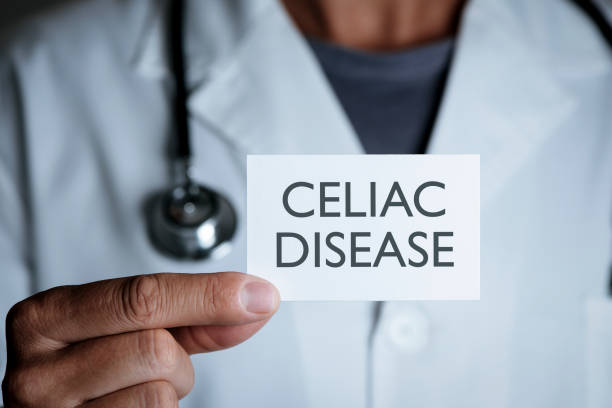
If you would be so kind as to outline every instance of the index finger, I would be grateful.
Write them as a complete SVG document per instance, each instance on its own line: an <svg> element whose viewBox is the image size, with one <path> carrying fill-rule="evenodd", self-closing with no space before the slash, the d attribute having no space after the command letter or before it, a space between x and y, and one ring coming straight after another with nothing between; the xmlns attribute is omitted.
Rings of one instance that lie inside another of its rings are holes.
<svg viewBox="0 0 612 408"><path fill-rule="evenodd" d="M102 336L146 329L201 325L238 325L266 319L275 312L279 303L278 291L268 282L255 276L232 272L204 274L157 274L136 276L95 282L83 285L57 287L38 294L17 305L11 313L15 324L21 328L29 326L29 335L40 335L48 346L50 341L57 343L58 348L66 344Z"/></svg>

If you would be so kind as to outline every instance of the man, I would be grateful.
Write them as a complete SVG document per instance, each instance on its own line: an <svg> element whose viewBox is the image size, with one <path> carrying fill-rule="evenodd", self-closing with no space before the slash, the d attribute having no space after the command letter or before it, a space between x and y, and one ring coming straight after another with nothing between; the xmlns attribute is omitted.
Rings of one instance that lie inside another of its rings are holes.
<svg viewBox="0 0 612 408"><path fill-rule="evenodd" d="M250 341L228 351L194 355L223 349L248 339L266 323L278 307L278 293L266 282L244 274L203 272L244 271L245 233L242 221L229 256L202 262L177 262L155 251L148 240L141 207L149 194L168 187L166 145L173 128L168 101L172 91L164 43L164 5L160 2L78 2L28 23L9 39L1 60L0 135L0 260L2 266L1 311L7 315L7 366L2 395L6 406L175 406L183 396L182 406L402 407L609 406L612 400L612 305L606 294L610 261L612 190L612 130L608 113L612 107L612 69L607 47L590 20L568 1L474 1L465 6L454 1L289 1L188 2L186 28L194 179L228 195L244 221L245 153L338 153L389 152L480 153L482 167L481 298L480 302L284 303L262 331ZM29 297L33 292L68 284L77 286L60 287ZM145 275L165 270L181 274Z"/></svg>

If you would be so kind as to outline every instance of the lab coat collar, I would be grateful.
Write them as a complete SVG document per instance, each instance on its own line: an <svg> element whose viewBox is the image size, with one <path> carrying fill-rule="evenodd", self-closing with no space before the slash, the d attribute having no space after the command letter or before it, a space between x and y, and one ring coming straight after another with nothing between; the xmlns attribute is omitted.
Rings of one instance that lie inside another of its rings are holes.
<svg viewBox="0 0 612 408"><path fill-rule="evenodd" d="M318 153L361 153L362 149L357 137L327 82L310 49L293 25L283 8L274 2L274 6L268 8L258 24L254 24L251 30L231 57L213 65L211 79L194 90L190 102L191 109L203 123L225 135L233 144L245 153L313 154Z"/></svg>
<svg viewBox="0 0 612 408"><path fill-rule="evenodd" d="M190 94L189 111L206 127L244 153L360 153L364 151L309 48L290 20L280 2L273 0L260 0L256 8L247 2L250 14L242 19L252 21L247 28L229 28L213 41L225 42L229 32L244 31L236 43L226 45L232 52L215 52L214 60L202 52L188 55ZM133 59L136 72L153 79L163 79L169 76L164 37L163 7L159 4L150 11L149 25L145 27Z"/></svg>
<svg viewBox="0 0 612 408"><path fill-rule="evenodd" d="M548 139L576 108L576 101L561 81L549 59L527 39L525 19L518 18L528 2L473 0L467 6L463 16L451 70L429 148L429 153L475 153L481 155L481 201L484 206L543 142ZM189 103L191 111L198 120L243 153L360 153L362 149L356 136L309 48L288 17L279 2L263 0L233 50L210 62L201 75L191 75L193 86ZM157 6L157 16L145 31L135 66L145 75L163 77L167 71L163 48L163 28ZM590 72L602 62L596 51L593 58L570 67L573 74ZM553 33L559 30L541 13L553 5L544 5L542 10L526 10L538 17L534 23Z"/></svg>

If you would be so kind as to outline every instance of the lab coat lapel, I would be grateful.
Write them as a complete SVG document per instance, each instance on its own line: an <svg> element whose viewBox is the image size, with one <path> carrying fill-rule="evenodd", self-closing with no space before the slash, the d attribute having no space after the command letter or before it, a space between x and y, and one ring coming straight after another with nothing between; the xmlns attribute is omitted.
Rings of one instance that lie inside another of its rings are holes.
<svg viewBox="0 0 612 408"><path fill-rule="evenodd" d="M452 66L442 103L429 147L429 153L475 153L481 155L481 202L484 207L519 167L544 141L548 139L575 108L575 101L553 76L550 68L544 64L543 59L527 42L523 30L527 29L517 21L511 2L476 0L468 4L464 13Z"/></svg>
<svg viewBox="0 0 612 408"><path fill-rule="evenodd" d="M230 57L217 62L211 69L210 78L194 91L190 100L190 109L204 124L214 129L245 153L299 153L303 154L322 153L360 153L362 149L357 138L310 50L296 30L281 6L274 2L255 25Z"/></svg>

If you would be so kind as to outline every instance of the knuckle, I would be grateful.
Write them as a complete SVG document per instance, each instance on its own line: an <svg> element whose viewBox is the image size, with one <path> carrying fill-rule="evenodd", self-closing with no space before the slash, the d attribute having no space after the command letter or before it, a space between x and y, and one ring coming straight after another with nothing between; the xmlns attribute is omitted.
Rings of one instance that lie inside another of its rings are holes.
<svg viewBox="0 0 612 408"><path fill-rule="evenodd" d="M180 358L178 346L172 335L166 329L157 329L153 330L143 331L139 337L139 350L145 361L145 364L154 372L160 374L169 374L175 371L178 367Z"/></svg>
<svg viewBox="0 0 612 408"><path fill-rule="evenodd" d="M174 389L170 383L163 381L153 383L149 383L145 389L142 398L142 406L149 408L163 408L178 407L178 399Z"/></svg>
<svg viewBox="0 0 612 408"><path fill-rule="evenodd" d="M6 327L9 332L14 333L22 333L28 330L35 325L35 322L38 318L39 309L31 298L23 300L13 306L9 311L6 318Z"/></svg>
<svg viewBox="0 0 612 408"><path fill-rule="evenodd" d="M17 303L8 312L6 318L6 337L9 350L8 360L17 360L30 354L42 340L53 340L47 333L52 333L59 319L68 320L72 318L69 312L67 293L67 287L59 286L36 294Z"/></svg>
<svg viewBox="0 0 612 408"><path fill-rule="evenodd" d="M160 309L161 295L161 282L158 276L152 275L140 275L127 280L123 288L122 301L122 310L125 316L130 322L141 325L145 325L150 322L155 315Z"/></svg>
<svg viewBox="0 0 612 408"><path fill-rule="evenodd" d="M3 396L9 407L12 405L23 407L30 407L39 406L40 402L37 397L38 394L36 376L31 369L18 368L7 372L2 383L2 388Z"/></svg>

